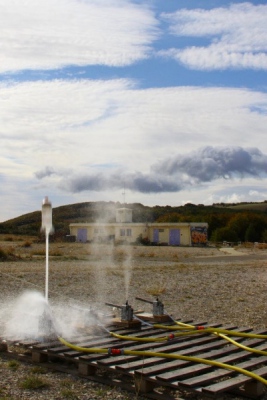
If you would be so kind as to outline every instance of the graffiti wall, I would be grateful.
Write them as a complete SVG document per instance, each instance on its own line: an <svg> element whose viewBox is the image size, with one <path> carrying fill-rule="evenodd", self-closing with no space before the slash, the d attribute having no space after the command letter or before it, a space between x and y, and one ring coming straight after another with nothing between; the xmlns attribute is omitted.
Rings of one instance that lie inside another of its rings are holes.
<svg viewBox="0 0 267 400"><path fill-rule="evenodd" d="M206 245L207 243L207 228L205 227L191 227L191 241L192 245Z"/></svg>

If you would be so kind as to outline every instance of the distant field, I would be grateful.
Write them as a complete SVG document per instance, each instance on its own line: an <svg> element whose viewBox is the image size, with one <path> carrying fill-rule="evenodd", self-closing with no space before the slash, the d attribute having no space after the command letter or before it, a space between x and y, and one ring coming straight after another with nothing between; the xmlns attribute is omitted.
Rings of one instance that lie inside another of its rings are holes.
<svg viewBox="0 0 267 400"><path fill-rule="evenodd" d="M256 211L260 211L262 212L267 211L267 203L248 203L244 204L240 204L229 206L226 207L235 210L247 210Z"/></svg>

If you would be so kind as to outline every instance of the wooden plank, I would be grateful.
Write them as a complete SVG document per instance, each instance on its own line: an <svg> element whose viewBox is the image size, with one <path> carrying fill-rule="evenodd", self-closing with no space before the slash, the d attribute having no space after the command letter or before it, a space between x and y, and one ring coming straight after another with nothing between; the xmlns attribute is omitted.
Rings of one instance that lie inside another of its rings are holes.
<svg viewBox="0 0 267 400"><path fill-rule="evenodd" d="M31 346L30 347L36 350L47 350L45 349L50 348L58 346L60 342L57 340L53 340L55 341L47 342L46 342L35 344Z"/></svg>
<svg viewBox="0 0 267 400"><path fill-rule="evenodd" d="M151 366L159 368L160 365L166 363L166 359L154 357L150 357L148 358L144 358L141 362L139 357L137 360L128 362L120 365L116 365L116 370L124 374L128 374L129 376L133 376L136 369L142 369L151 368Z"/></svg>
<svg viewBox="0 0 267 400"><path fill-rule="evenodd" d="M172 341L166 342L144 343L138 344L138 342L134 342L133 345L132 350L144 350L162 352L171 353L169 352L175 353L180 352L184 349L183 354L192 354L205 350L224 346L225 342L220 338L215 335L200 334L197 336L194 335L187 340L187 338L182 338L184 340L172 343ZM99 365L107 367L113 364L116 364L118 369L119 369L120 360L122 365L130 362L134 362L142 357L139 356L116 356L116 362L114 362L115 358L108 356L102 356L99 360ZM91 355L82 355L80 358L81 361L86 361L90 362ZM154 360L154 364L159 361L162 362L161 358L156 357ZM116 348L123 347L125 342L119 341L120 345ZM252 330L249 328L243 328L243 332L244 331Z"/></svg>
<svg viewBox="0 0 267 400"><path fill-rule="evenodd" d="M202 392L203 394L216 395L233 389L247 383L247 382L251 382L253 379L245 375L238 375L238 376L224 381L209 385L210 386L204 387L202 388ZM267 376L267 366L263 367L252 371L256 374L259 375L263 378Z"/></svg>
<svg viewBox="0 0 267 400"><path fill-rule="evenodd" d="M105 337L96 338L91 336L82 336L72 341L73 344L76 344L82 347L117 347L112 344L121 341L121 340L110 335L110 336L106 334ZM150 337L158 338L162 337L167 336L171 333L169 330L162 330L151 328L145 328L144 330L135 332L134 336L141 338ZM33 347L40 350L44 348L49 348L52 353L58 353L63 352L68 348L57 341L52 343L40 343ZM122 335L124 336L127 335L133 336L133 331L129 330L119 330L115 332ZM136 341L124 341L124 346L128 347L131 345L135 345ZM163 344L160 342L155 342L154 347ZM77 352L76 355L78 356L80 352ZM218 326L218 323L213 325Z"/></svg>
<svg viewBox="0 0 267 400"><path fill-rule="evenodd" d="M174 374L176 370L190 365L196 365L191 361L180 360L165 360L163 365L156 365L145 367L139 371L140 367L139 369L136 365L135 372L136 374L140 373L147 378L149 376L153 379L159 379L162 377L164 381L170 381L174 379ZM227 348L223 348L218 350L210 351L198 354L196 355L199 357L213 359L219 356L223 356L224 355L238 352L238 349L234 346L227 346ZM122 368L116 367L120 369ZM161 383L164 384L164 382Z"/></svg>
<svg viewBox="0 0 267 400"><path fill-rule="evenodd" d="M101 372L104 368L114 381L122 379L126 381L133 377L136 385L142 384L142 391L149 391L156 387L167 387L177 390L183 388L204 395L217 396L224 392L235 389L243 385L248 396L256 389L261 392L263 386L253 384L258 382L247 376L238 374L234 371L219 368L204 364L175 359L167 359L160 357L127 356L123 355L111 356L107 354L90 353L81 353L61 344L58 340L48 341L44 343L37 343L30 340L23 342L26 348L32 351L32 360L40 363L54 359L59 361L58 366L62 365L66 361L78 364L78 371L81 375L86 376L93 380L101 379ZM122 340L114 337L109 333L104 331L97 336L98 332L93 336L89 334L80 334L72 343L76 344L81 347L90 347L127 349L177 354L200 357L226 363L234 363L242 368L253 369L264 376L267 376L267 357L261 356L247 352L222 339L214 334L200 332L192 335L176 337L172 340L168 340L160 342L141 342L130 340ZM141 338L161 338L177 332L168 329L168 323L161 329L144 326L139 330L113 328L112 331L123 336L135 336ZM263 339L252 339L237 337L236 341L248 346L263 350L267 350L267 342ZM246 332L250 332L251 328L240 328L230 325L221 328ZM200 322L192 325L204 325L207 323ZM208 326L221 327L221 323ZM159 400L164 399L164 395L159 395ZM266 330L258 332L252 332L266 334Z"/></svg>
<svg viewBox="0 0 267 400"><path fill-rule="evenodd" d="M196 363L185 368L184 364L183 367L178 370L172 371L168 373L161 374L156 376L156 378L161 380L162 381L172 381L179 380L186 377L191 376L195 374L204 373L215 367L210 365L204 364ZM227 363L230 362L240 361L243 358L248 358L249 356L250 355L245 352L242 353L238 352L234 355L232 355L224 357L214 360L214 361Z"/></svg>
<svg viewBox="0 0 267 400"><path fill-rule="evenodd" d="M185 361L181 360L177 360L162 364L142 369L140 370L135 370L136 377L151 381L154 385L161 386L169 386L176 389L179 389L178 384L180 383L170 380L166 380L164 381L160 379L160 375L159 378L152 373L159 369L170 369L170 376L174 377L173 376L172 371L181 368L181 366L190 365L190 362ZM226 352L225 354L224 349L211 352L198 355L204 358L208 358L212 356L219 355L217 354L223 355L227 354L227 352L239 354L240 349L233 345L226 345L225 348ZM254 342L254 345L260 342L264 342L264 339L246 339L247 344ZM191 365L195 365L192 362ZM247 353L244 351L245 355ZM195 389L198 390L198 388ZM240 339L242 338L237 338ZM249 358L249 353L248 356ZM166 375L167 376L168 372Z"/></svg>
<svg viewBox="0 0 267 400"><path fill-rule="evenodd" d="M15 346L19 346L28 348L28 347L32 346L37 345L41 342L40 341L34 340L22 340L24 341L19 341L15 343Z"/></svg>
<svg viewBox="0 0 267 400"><path fill-rule="evenodd" d="M252 353L248 352L249 351L242 350L233 345L231 345L219 352L202 354L197 354L197 357L214 360L220 362L227 363L232 364L230 363L235 363L241 360L241 361L245 358L252 357ZM177 379L187 372L187 370L183 372L181 371L173 371L159 375L156 378L165 381L173 381ZM192 367L192 374L203 371L204 372L214 367L210 366L205 364L200 364ZM265 350L267 347L266 343L258 347L259 350ZM225 356L225 352L226 352L230 350L230 355ZM263 342L264 341L256 338L254 342L259 341ZM191 366L188 370L190 371ZM253 340L250 342L253 343Z"/></svg>
<svg viewBox="0 0 267 400"><path fill-rule="evenodd" d="M147 342L143 343L135 341L124 341L117 339L113 339L107 344L111 345L106 347L119 348L123 348L132 347L133 350L147 350L151 351L151 347L153 346L153 350L156 349L168 352L172 352L178 345L182 348L187 347L193 345L190 343L186 343L184 342L179 345L175 344L171 341L150 343L151 342ZM121 356L111 357L107 355L103 357L102 354L101 360L101 364L108 366L113 363L116 358L117 361L122 360L124 362L125 357L129 360L135 360L141 357L136 356ZM80 355L79 359L84 362L86 361L90 362L92 355L86 354L88 355ZM72 357L82 353L74 352L70 354ZM207 338L198 339L198 340L207 341Z"/></svg>
<svg viewBox="0 0 267 400"><path fill-rule="evenodd" d="M186 387L191 387L203 385L219 379L219 378L223 378L236 374L234 371L232 371L224 369L216 369L216 370L209 373L206 373L202 375L193 377L179 382L179 386ZM250 359L246 361L242 362L238 364L238 367L242 368L247 369L247 368L256 367L265 362L266 362L266 356L261 356L261 357Z"/></svg>
<svg viewBox="0 0 267 400"><path fill-rule="evenodd" d="M186 349L183 353L187 352L191 353L193 348L191 341L187 341L175 343L171 341L168 342L160 343L148 343L150 342L139 344L135 344L139 342L134 343L131 350L160 352L171 353L176 353L181 350ZM223 345L222 343L217 343L222 340L214 336L205 336L201 338L195 338L194 344L198 344L201 343L201 345L197 346L197 349L209 346L210 347L219 347ZM126 357L128 361L130 360L134 360L142 358L142 356L122 356L124 355L115 357L117 365L120 360L124 363ZM114 358L107 357L107 359L102 359L99 363L103 366L107 366L112 364ZM122 343L121 347L124 347L124 343Z"/></svg>

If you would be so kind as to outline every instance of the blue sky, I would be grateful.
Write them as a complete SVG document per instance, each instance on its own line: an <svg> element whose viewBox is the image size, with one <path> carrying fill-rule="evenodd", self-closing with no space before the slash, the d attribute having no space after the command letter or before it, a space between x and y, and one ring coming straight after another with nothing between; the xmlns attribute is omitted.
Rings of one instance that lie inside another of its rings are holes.
<svg viewBox="0 0 267 400"><path fill-rule="evenodd" d="M221 202L262 201L267 199L266 177L267 171L267 79L267 6L264 1L135 0L48 0L44 2L33 0L0 0L1 29L0 42L0 179L1 201L0 222L41 208L43 198L48 195L54 206L89 201L115 201L138 202L148 205L181 205L188 202L206 204Z"/></svg>

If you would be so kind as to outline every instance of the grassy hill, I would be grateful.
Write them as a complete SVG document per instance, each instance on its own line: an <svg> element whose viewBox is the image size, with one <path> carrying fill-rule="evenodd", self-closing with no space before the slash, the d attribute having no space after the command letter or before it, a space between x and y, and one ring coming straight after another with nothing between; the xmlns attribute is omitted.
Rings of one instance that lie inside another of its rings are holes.
<svg viewBox="0 0 267 400"><path fill-rule="evenodd" d="M58 236L63 236L69 234L69 224L73 222L89 222L102 221L111 222L115 221L115 209L123 206L122 204L113 202L84 202L53 208L53 224L55 228L55 234ZM39 235L41 226L41 210L26 214L0 223L0 233L31 235ZM139 221L154 221L152 209L151 209L140 204L129 204L126 206L134 209L135 218Z"/></svg>

